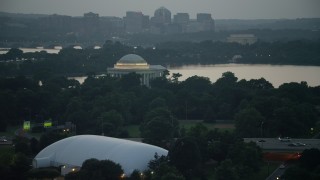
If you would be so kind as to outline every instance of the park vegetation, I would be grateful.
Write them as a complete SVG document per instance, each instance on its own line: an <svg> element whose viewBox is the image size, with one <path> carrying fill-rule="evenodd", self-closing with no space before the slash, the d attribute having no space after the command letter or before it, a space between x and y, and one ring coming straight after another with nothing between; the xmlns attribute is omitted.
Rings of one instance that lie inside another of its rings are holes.
<svg viewBox="0 0 320 180"><path fill-rule="evenodd" d="M304 137L311 137L319 132L319 109L320 91L319 87L310 87L306 82L296 83L286 83L275 89L266 79L239 80L230 72L225 72L215 83L204 77L194 76L179 82L180 73L170 76L168 71L163 77L153 80L150 88L140 85L139 75L134 73L129 74L120 79L107 76L101 76L89 75L83 84L65 77L53 75L49 73L45 76L28 78L21 76L6 78L0 78L0 99L1 131L6 131L8 126L22 126L22 122L28 120L35 124L51 119L56 125L71 122L77 126L73 133L68 133L59 131L45 133L38 139L17 139L15 145L15 152L9 152L10 156L1 156L1 162L12 164L9 168L2 164L3 172L15 177L15 165L29 165L19 169L23 175L39 176L48 171L54 175L56 170L43 170L39 172L29 172L32 156L50 144L73 134L102 134L113 137L126 138L131 137L126 128L129 125L139 125L142 141L168 149L169 153L168 159L158 157L159 161L152 168L156 180L165 177L169 179L204 179L208 178L225 179L247 179L253 174L259 172L262 160L261 151L254 143L248 144L241 140L245 137L275 137L279 136ZM207 128L200 122L213 123L222 120L235 123L235 131L225 132ZM187 120L200 120L197 125L187 129L179 126L179 121ZM39 132L38 128L30 130Z"/></svg>
<svg viewBox="0 0 320 180"><path fill-rule="evenodd" d="M141 135L147 139L163 139L181 136L178 120L202 120L213 123L219 120L230 120L235 122L236 132L240 137L260 137L262 128L264 137L276 137L280 135L294 137L308 137L317 131L319 116L319 100L320 96L319 87L310 87L306 82L296 83L285 83L276 88L270 83L264 79L239 80L230 72L225 72L214 84L206 77L193 76L183 81L178 81L179 74L175 74L171 77L167 76L155 79L151 83L152 89L140 85L139 75L134 73L129 74L120 79L107 76L98 76L91 75L81 84L75 80L70 80L65 77L57 76L47 76L28 78L21 76L10 78L0 78L0 99L1 130L5 132L7 125L20 125L27 120L33 123L41 123L50 119L57 124L63 124L68 121L76 125L77 134L102 134L117 137L128 137L128 132L125 131L124 127L131 124L140 125ZM158 129L152 128L162 126ZM160 130L165 128L166 132Z"/></svg>
<svg viewBox="0 0 320 180"><path fill-rule="evenodd" d="M253 143L243 143L242 137L276 137L280 136L301 137L313 137L320 131L320 87L310 87L306 82L282 84L277 88L263 78L247 80L239 79L231 72L224 72L216 82L212 82L206 77L195 76L179 81L181 74L166 72L163 77L155 79L151 82L151 88L140 85L140 75L133 73L126 75L119 79L108 76L96 76L96 72L102 71L113 64L123 55L132 52L132 48L118 43L107 42L101 50L83 50L65 49L56 55L43 52L35 53L23 53L17 49L12 49L7 54L2 55L0 85L0 131L5 132L12 126L21 127L24 121L29 121L33 124L40 124L49 119L57 126L70 122L76 126L71 132L49 131L35 126L30 131L43 133L39 139L15 138L15 149L0 153L0 173L4 179L24 179L28 177L39 178L46 174L53 178L57 176L57 169L30 170L31 159L41 150L50 144L66 137L76 134L103 134L107 136L122 138L131 138L126 126L138 124L142 141L170 150L168 157L158 157L149 164L150 172L133 172L131 179L141 179L141 173L145 174L144 179L230 179L250 179L251 175L260 171L262 162L261 149ZM178 52L197 52L196 46L203 46L203 52L211 52L217 44L209 41L200 43L188 43L179 45L167 44L168 49L163 48L149 49L137 48L136 53L156 62L167 63L179 62ZM115 172L105 174L104 167L114 166L117 178L122 172L121 167L110 162L91 159L86 162L84 170L78 174L71 174L66 177L72 179L82 175L85 180L97 172L97 178L104 179ZM214 123L218 121L227 121L235 124L235 130L226 132L208 128L200 122ZM68 79L66 75L75 73L87 73L87 79L81 84L76 80ZM180 126L179 121L195 120L200 123L188 129ZM236 44L220 44L222 46L239 48L248 48L248 54L253 46L241 46ZM316 42L304 42L310 46L304 50L313 52L313 48L319 46ZM190 62L195 63L194 57L180 54L183 60L190 58ZM269 43L259 43L254 46L267 47ZM314 51L314 60L318 62L319 53ZM215 62L225 62L231 55L226 57L218 55L225 60ZM293 46L303 42L287 42ZM223 54L222 48L216 51ZM308 165L303 165L305 171Z"/></svg>

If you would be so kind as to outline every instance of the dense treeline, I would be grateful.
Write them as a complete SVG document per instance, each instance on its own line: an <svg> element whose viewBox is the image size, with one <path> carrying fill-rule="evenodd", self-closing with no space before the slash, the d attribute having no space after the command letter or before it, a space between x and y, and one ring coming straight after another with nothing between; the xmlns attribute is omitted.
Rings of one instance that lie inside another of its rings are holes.
<svg viewBox="0 0 320 180"><path fill-rule="evenodd" d="M102 124L106 135L121 137L127 136L122 127L129 124L141 124L142 135L146 137L152 137L152 132L148 132L153 126L163 126L168 132L161 132L169 138L179 136L177 119L184 120L184 119L203 120L207 122L214 122L218 120L234 120L240 137L258 137L262 127L264 136L271 137L280 135L298 137L311 135L310 129L316 127L319 120L320 87L309 87L306 82L296 83L286 83L275 89L266 79L239 80L230 72L226 72L214 84L206 77L193 76L183 81L178 81L179 74L173 74L173 78L164 77L156 79L151 83L152 88L140 86L138 74L129 74L123 78L117 79L107 76L97 77L90 75L82 85L77 80L69 80L64 77L46 75L41 77L27 78L20 76L13 78L0 78L0 112L2 124L15 125L20 124L25 120L31 120L37 122L41 122L50 118L60 123L71 122L77 124L77 134L92 133L90 134L101 134ZM6 126L0 126L4 130Z"/></svg>
<svg viewBox="0 0 320 180"><path fill-rule="evenodd" d="M30 120L34 123L40 123L51 118L55 124L69 122L76 124L76 134L102 134L115 137L128 137L128 133L124 128L127 124L140 124L141 135L145 142L160 146L169 150L168 160L161 158L151 163L150 169L154 171L154 179L160 179L166 175L171 179L210 179L207 173L214 172L215 179L247 179L254 173L259 171L261 164L261 150L253 143L248 145L242 141L241 137L274 137L278 136L309 137L319 132L320 96L320 87L309 87L306 82L296 83L286 83L275 89L266 79L239 80L230 72L226 72L215 82L210 82L208 78L196 76L191 77L183 81L178 81L179 74L173 74L171 79L167 76L151 81L152 89L140 85L139 75L133 73L118 79L107 76L97 77L91 74L82 85L74 80L69 80L65 77L55 76L49 73L31 78L20 76L9 78L0 78L0 100L1 130L6 131L6 125L21 125L24 120ZM66 133L58 134L51 133L42 135L39 141L33 138L29 142L25 140L18 140L15 146L15 153L5 157L10 160L19 157L11 166L0 171L9 177L23 174L25 177L30 169L26 155L34 154L48 145L62 138L66 137ZM220 132L216 130L208 130L202 123L187 130L179 126L179 120L194 119L213 123L217 120L231 120L235 122L236 128L234 132ZM1 167L5 167L4 160L4 156L0 156ZM57 176L56 171L42 170L53 175ZM30 171L33 177L43 173ZM21 167L21 173L15 173L17 167Z"/></svg>
<svg viewBox="0 0 320 180"><path fill-rule="evenodd" d="M234 43L229 43L208 41L204 41L199 43L187 42L168 42L159 44L152 48L132 47L123 45L118 42L107 41L101 49L97 49L89 48L81 50L70 48L62 49L59 54L49 54L43 51L34 53L24 53L20 50L16 49L11 49L8 53L0 55L0 76L31 75L40 74L43 72L49 72L55 74L75 74L98 73L106 72L106 67L111 67L123 56L130 53L136 53L146 59L148 63L152 64L171 65L194 64L213 64L233 62L242 63L273 64L315 65L320 65L320 41L301 41L279 42L260 42L250 45L242 45Z"/></svg>

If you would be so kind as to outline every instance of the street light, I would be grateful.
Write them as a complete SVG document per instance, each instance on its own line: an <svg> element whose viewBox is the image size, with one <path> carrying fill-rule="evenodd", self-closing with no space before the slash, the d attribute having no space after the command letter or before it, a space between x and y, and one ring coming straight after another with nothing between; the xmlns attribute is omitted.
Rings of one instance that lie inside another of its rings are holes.
<svg viewBox="0 0 320 180"><path fill-rule="evenodd" d="M261 135L261 139L263 136L263 129L262 129L264 122L262 120L260 128L261 133L260 131Z"/></svg>
<svg viewBox="0 0 320 180"><path fill-rule="evenodd" d="M185 117L187 121L187 107L188 109L187 105L187 101L185 101Z"/></svg>

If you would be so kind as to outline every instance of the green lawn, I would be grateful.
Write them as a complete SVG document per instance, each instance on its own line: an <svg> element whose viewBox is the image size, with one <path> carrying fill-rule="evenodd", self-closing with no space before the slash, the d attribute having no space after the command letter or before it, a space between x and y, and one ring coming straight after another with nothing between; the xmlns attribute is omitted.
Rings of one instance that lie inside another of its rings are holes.
<svg viewBox="0 0 320 180"><path fill-rule="evenodd" d="M224 131L233 131L234 129L234 124L226 123L202 123L210 130L212 130L216 128L219 130ZM140 136L140 134L139 125L129 125L124 127L128 132L129 133L129 137L134 138L139 138ZM193 126L202 121L194 120L189 120L187 121L183 120L179 120L180 128L184 127L187 130Z"/></svg>
<svg viewBox="0 0 320 180"><path fill-rule="evenodd" d="M221 131L233 131L234 129L235 128L233 123L207 123L203 122L200 120L180 120L179 122L181 129L183 126L186 130L190 129L190 127L194 126L199 123L201 123L206 126L209 130L212 130L217 129Z"/></svg>
<svg viewBox="0 0 320 180"><path fill-rule="evenodd" d="M126 128L124 129L128 131L130 139L131 138L139 138L140 136L140 134L139 125L130 125L123 127Z"/></svg>
<svg viewBox="0 0 320 180"><path fill-rule="evenodd" d="M6 132L0 132L0 136L13 137L15 134L14 135L15 131L20 127L16 126L8 126Z"/></svg>

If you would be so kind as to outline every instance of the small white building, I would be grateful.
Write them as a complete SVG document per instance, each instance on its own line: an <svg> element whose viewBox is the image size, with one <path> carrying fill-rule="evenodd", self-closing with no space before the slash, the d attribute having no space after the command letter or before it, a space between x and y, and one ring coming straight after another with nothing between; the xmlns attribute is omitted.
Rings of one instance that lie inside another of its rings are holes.
<svg viewBox="0 0 320 180"><path fill-rule="evenodd" d="M134 72L137 74L141 75L141 79L140 80L142 85L147 85L145 86L150 87L150 80L151 80L158 77L162 77L164 72L166 68L160 65L149 65L141 56L134 54L129 54L124 56L115 64L113 68L107 68L107 74L108 74L112 77L117 77L121 78L123 75L128 74Z"/></svg>
<svg viewBox="0 0 320 180"><path fill-rule="evenodd" d="M129 176L135 170L143 171L148 169L148 165L149 161L154 159L155 152L160 156L167 156L168 151L162 148L156 146L128 140L94 135L79 135L63 139L48 146L37 154L33 161L33 168L50 167L57 167L61 168L61 174L64 175L72 171L76 171L80 170L83 162L88 159L94 158L100 160L110 160L121 165L126 176Z"/></svg>

